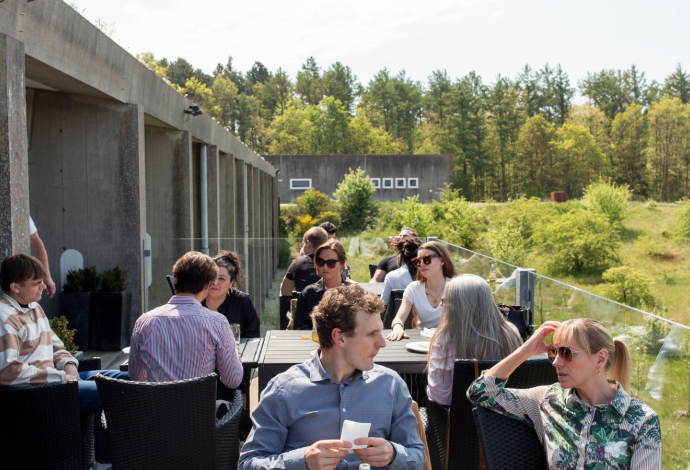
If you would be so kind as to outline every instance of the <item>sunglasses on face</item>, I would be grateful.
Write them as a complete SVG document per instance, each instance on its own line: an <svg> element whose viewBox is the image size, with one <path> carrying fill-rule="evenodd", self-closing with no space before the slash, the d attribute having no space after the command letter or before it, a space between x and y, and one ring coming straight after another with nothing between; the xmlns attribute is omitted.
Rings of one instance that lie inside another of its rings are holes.
<svg viewBox="0 0 690 470"><path fill-rule="evenodd" d="M315 261L317 266L322 268L325 264L328 268L332 268L331 269L336 267L336 264L340 261L337 259L333 259L325 260L319 257L317 257Z"/></svg>
<svg viewBox="0 0 690 470"><path fill-rule="evenodd" d="M575 351L568 347L561 347L557 349L555 347L551 347L547 353L549 361L553 363L560 354L562 359L566 362L571 362L574 354L584 351Z"/></svg>
<svg viewBox="0 0 690 470"><path fill-rule="evenodd" d="M430 265L432 261L433 258L437 258L440 256L436 254L429 254L418 258L414 258L411 260L413 264L417 267L421 265L422 261L425 265Z"/></svg>

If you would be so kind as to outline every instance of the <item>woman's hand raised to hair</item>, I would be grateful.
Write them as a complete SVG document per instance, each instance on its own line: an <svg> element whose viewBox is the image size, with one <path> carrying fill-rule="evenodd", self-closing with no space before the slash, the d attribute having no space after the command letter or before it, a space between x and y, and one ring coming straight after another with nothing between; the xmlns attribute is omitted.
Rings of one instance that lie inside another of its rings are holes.
<svg viewBox="0 0 690 470"><path fill-rule="evenodd" d="M560 325L560 322L552 321L547 321L539 327L532 336L519 348L526 354L533 356L547 353L550 348L550 344L546 345L546 340L547 336L554 332Z"/></svg>
<svg viewBox="0 0 690 470"><path fill-rule="evenodd" d="M393 327L392 332L388 335L386 339L390 341L395 341L400 340L404 338L409 338L409 335L406 334L404 329L402 325L400 323L396 323Z"/></svg>

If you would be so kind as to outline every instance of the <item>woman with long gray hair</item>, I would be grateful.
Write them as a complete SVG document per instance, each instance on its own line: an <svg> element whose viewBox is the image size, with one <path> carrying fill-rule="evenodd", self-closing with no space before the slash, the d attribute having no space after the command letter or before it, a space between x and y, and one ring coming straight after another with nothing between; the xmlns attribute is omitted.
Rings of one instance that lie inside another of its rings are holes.
<svg viewBox="0 0 690 470"><path fill-rule="evenodd" d="M482 277L467 274L456 277L448 282L442 302L443 313L440 324L431 341L428 368L428 394L430 399L442 405L449 406L451 402L455 358L502 360L522 345L522 341L517 328L507 321L497 308L489 285Z"/></svg>

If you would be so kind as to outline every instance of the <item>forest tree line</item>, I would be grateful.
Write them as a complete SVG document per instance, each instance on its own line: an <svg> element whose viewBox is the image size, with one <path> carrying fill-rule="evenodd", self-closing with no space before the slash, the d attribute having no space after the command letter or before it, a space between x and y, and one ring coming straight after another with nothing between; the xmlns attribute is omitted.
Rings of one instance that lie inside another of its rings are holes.
<svg viewBox="0 0 690 470"><path fill-rule="evenodd" d="M259 154L452 154L454 163L453 185L467 199L503 201L523 195L545 197L552 191L566 191L570 197L580 197L585 187L594 180L609 178L619 184L627 184L635 196L666 201L690 197L690 76L680 65L661 82L651 81L634 65L628 70L604 70L586 75L574 85L560 65L534 70L527 64L515 78L500 75L490 84L473 72L454 80L444 71L434 71L425 83L413 80L403 70L396 74L383 68L364 86L350 68L337 61L325 70L310 56L293 79L281 68L272 73L259 61L244 73L234 68L232 57L209 75L180 58L173 62L143 53L138 58ZM587 103L579 105L572 103L577 90Z"/></svg>

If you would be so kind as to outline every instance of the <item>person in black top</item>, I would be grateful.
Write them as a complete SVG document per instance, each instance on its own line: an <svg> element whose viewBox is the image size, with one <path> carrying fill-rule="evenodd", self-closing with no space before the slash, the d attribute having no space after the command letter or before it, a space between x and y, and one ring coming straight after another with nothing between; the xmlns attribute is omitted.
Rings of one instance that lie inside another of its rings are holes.
<svg viewBox="0 0 690 470"><path fill-rule="evenodd" d="M374 274L370 282L383 282L388 273L401 267L400 259L398 254L385 258L380 261ZM416 232L411 228L407 227L403 227L397 237L392 238L391 245L395 247L403 239L411 237L417 237Z"/></svg>
<svg viewBox="0 0 690 470"><path fill-rule="evenodd" d="M219 274L216 283L212 286L206 299L202 302L202 306L220 313L226 317L229 323L236 323L240 325L240 338L257 338L261 337L260 326L260 321L256 311L248 295L234 288L235 286L240 287L243 276L243 271L239 257L235 252L222 251L213 258L219 270Z"/></svg>
<svg viewBox="0 0 690 470"><path fill-rule="evenodd" d="M303 248L306 254L295 259L290 266L281 284L281 296L291 297L293 289L300 292L309 285L319 280L321 276L317 274L314 265L314 253L317 248L328 241L328 234L323 228L317 227L313 227L306 232L303 238Z"/></svg>
<svg viewBox="0 0 690 470"><path fill-rule="evenodd" d="M357 283L345 278L345 264L347 260L344 248L336 239L330 239L316 250L314 257L314 264L322 279L306 287L298 297L293 327L296 330L312 330L311 312L320 302L326 290L338 287L342 285L351 285Z"/></svg>

